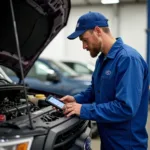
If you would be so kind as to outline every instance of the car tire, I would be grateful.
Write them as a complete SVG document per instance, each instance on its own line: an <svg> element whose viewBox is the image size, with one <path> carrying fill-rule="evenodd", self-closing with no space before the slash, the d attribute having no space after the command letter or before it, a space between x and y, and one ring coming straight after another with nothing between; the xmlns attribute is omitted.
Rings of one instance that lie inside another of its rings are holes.
<svg viewBox="0 0 150 150"><path fill-rule="evenodd" d="M91 133L91 137L94 138L98 137L99 134L98 133L97 123L94 121L90 121Z"/></svg>

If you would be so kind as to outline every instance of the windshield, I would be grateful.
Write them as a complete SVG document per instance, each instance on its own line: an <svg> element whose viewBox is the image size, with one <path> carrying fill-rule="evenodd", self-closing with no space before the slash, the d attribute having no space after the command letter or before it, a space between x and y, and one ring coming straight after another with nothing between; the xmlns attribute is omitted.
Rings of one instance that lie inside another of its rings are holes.
<svg viewBox="0 0 150 150"><path fill-rule="evenodd" d="M51 63L51 66L59 71L65 76L73 76L71 77L75 76L79 76L78 75L76 72L66 65L58 61L54 61L50 60L49 62Z"/></svg>
<svg viewBox="0 0 150 150"><path fill-rule="evenodd" d="M3 66L0 66L0 79L4 79L11 83L12 83L12 81L8 76L6 73L8 72L5 73L4 71L7 69L9 72L10 69Z"/></svg>

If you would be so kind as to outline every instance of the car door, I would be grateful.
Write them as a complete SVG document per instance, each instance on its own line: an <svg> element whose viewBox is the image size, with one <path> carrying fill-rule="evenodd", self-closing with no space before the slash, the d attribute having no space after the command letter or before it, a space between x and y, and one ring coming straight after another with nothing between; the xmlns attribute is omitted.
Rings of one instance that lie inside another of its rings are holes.
<svg viewBox="0 0 150 150"><path fill-rule="evenodd" d="M64 85L63 81L62 81L60 76L51 68L46 64L44 62L37 60L33 66L28 74L26 79L26 83L28 84L30 88L41 91L50 92L52 92L60 94L64 94L64 90L63 89ZM55 76L55 80L54 78Z"/></svg>

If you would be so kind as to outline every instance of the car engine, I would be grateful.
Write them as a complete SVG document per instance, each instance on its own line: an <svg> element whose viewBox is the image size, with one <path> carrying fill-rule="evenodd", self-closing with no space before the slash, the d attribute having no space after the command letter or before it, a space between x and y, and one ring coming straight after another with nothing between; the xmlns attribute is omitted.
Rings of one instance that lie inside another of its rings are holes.
<svg viewBox="0 0 150 150"><path fill-rule="evenodd" d="M7 120L11 120L21 116L27 115L28 111L27 113L27 106L25 97L22 95L24 95L23 91L23 87L19 86L11 85L13 86L1 87L0 88L0 115L5 115L5 121ZM34 104L30 102L29 102L28 105L29 110L30 108L30 112L33 112L38 110L41 109Z"/></svg>
<svg viewBox="0 0 150 150"><path fill-rule="evenodd" d="M37 147L39 150L46 149L53 149L57 150L61 148L61 149L66 150L73 150L74 148L77 150L82 150L84 146L84 141L89 138L90 130L87 126L88 126L88 121L81 120L79 117L72 117L68 118L64 116L64 115L61 111L57 111L52 108L52 106L47 105L44 100L39 100L37 105L30 101L26 101L24 94L24 87L20 85L7 84L0 87L0 145L6 142L11 140L9 139L18 140L14 137L18 136L25 137L33 137L32 150L37 150ZM52 96L58 97L58 94Z"/></svg>

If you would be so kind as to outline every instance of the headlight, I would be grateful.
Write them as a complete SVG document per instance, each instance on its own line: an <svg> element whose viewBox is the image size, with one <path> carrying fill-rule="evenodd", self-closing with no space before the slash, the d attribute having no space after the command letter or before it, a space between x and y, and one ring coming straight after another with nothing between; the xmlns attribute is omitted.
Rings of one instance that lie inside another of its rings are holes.
<svg viewBox="0 0 150 150"><path fill-rule="evenodd" d="M0 143L0 150L30 150L33 139L33 137L29 137L31 138L18 139L14 140L2 140L1 138Z"/></svg>

